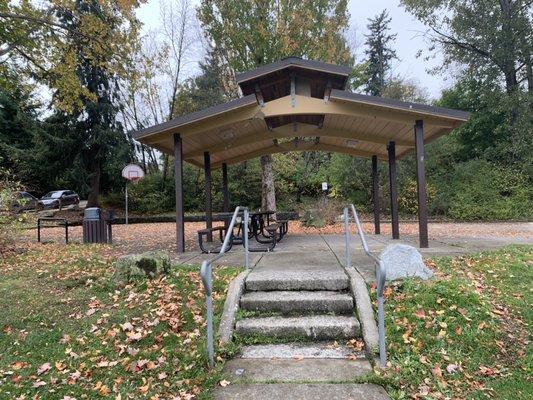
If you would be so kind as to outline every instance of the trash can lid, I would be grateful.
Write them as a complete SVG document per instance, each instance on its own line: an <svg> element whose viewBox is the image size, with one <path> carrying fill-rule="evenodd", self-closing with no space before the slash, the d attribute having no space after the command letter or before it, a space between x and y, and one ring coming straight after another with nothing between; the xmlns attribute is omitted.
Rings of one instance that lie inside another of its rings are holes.
<svg viewBox="0 0 533 400"><path fill-rule="evenodd" d="M101 211L101 209L97 207L89 207L91 208L86 208L84 212L84 218L87 219L100 219Z"/></svg>

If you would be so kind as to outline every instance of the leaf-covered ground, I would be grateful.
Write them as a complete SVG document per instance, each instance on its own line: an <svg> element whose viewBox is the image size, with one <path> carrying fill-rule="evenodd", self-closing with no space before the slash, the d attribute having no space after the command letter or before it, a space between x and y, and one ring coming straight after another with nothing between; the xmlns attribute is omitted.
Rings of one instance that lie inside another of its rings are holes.
<svg viewBox="0 0 533 400"><path fill-rule="evenodd" d="M382 375L390 395L396 399L410 398L431 399L533 399L533 355L530 341L533 318L533 246L521 246L508 248L495 252L466 257L437 259L429 264L437 274L437 278L427 282L409 281L392 285L387 289L386 316L390 369Z"/></svg>
<svg viewBox="0 0 533 400"><path fill-rule="evenodd" d="M175 223L143 223L141 224L119 225L113 226L113 241L117 245L113 247L115 254L119 254L158 249L175 252ZM520 222L512 223L429 223L430 239L455 238L519 238L523 240L533 240L533 224ZM343 224L339 223L320 228L304 227L300 221L290 221L289 226L289 235L343 234L344 230ZM199 252L197 234L198 230L205 228L205 223L199 222L190 222L185 224L185 234L187 250ZM59 243L64 243L64 228L48 228L43 230L42 237L43 241L53 241ZM400 228L401 238L405 235L414 236L418 235L418 222L400 222ZM81 242L83 237L81 226L69 227L69 237L72 242ZM28 242L36 242L37 234L36 229L29 229L24 232L24 239ZM382 235L390 235L390 224L382 222ZM373 233L373 223L363 223L364 229L368 234Z"/></svg>
<svg viewBox="0 0 533 400"><path fill-rule="evenodd" d="M204 296L197 268L174 268L169 276L159 280L136 282L124 287L115 286L110 279L112 273L113 249L109 246L59 245L50 244L42 246L31 246L21 254L14 253L0 262L0 383L0 399L60 399L64 400L109 398L116 399L186 399L207 397L210 389L221 380L220 369L210 372L206 369L205 343ZM214 270L215 293L214 297L217 316L221 310L227 284L239 271L233 267Z"/></svg>
<svg viewBox="0 0 533 400"><path fill-rule="evenodd" d="M219 353L217 367L212 373L206 369L204 303L203 292L197 268L174 268L172 274L161 280L136 282L124 287L115 286L110 279L116 248L106 246L45 244L29 246L0 261L0 398L15 399L171 399L208 398L212 386L228 383L221 374L224 354L231 355L231 348ZM391 285L387 290L387 333L390 367L369 380L384 385L394 399L414 398L461 399L527 399L533 397L533 359L530 342L533 304L532 283L533 246L519 246L473 256L439 259L429 262L438 277L428 282L410 281ZM227 284L239 271L233 268L215 269L215 304L218 319Z"/></svg>

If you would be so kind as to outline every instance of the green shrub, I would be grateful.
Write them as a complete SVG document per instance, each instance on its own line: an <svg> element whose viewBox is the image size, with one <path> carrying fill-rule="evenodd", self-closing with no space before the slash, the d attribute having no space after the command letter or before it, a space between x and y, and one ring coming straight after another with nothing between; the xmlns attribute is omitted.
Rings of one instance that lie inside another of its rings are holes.
<svg viewBox="0 0 533 400"><path fill-rule="evenodd" d="M417 215L418 211L418 194L417 181L414 179L409 179L405 185L400 192L398 197L399 209L402 214L413 215ZM435 197L437 192L436 188L432 184L428 183L426 185L426 192L427 202L431 203Z"/></svg>
<svg viewBox="0 0 533 400"><path fill-rule="evenodd" d="M129 194L129 207L132 213L155 214L172 211L175 207L175 200L174 181L173 176L167 176L165 180L160 172L156 173L148 174L136 184L129 184L128 188Z"/></svg>
<svg viewBox="0 0 533 400"><path fill-rule="evenodd" d="M461 220L494 220L531 219L533 215L533 191L526 176L522 173L515 171L511 168L500 167L483 160L473 160L460 164L456 167L449 207L448 215L453 218Z"/></svg>

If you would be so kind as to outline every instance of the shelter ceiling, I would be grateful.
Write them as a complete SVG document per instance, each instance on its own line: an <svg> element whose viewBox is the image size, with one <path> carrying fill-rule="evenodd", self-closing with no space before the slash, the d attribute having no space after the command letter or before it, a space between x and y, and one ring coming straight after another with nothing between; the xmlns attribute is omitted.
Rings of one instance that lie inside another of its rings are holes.
<svg viewBox="0 0 533 400"><path fill-rule="evenodd" d="M173 154L173 133L180 133L183 141L183 156L185 161L199 166L203 165L203 153L209 151L213 168L219 167L223 163L233 164L262 155L290 151L317 150L346 153L362 157L378 156L381 160L387 158L386 144L390 141L396 141L398 158L405 155L414 147L413 125L418 118L424 120L424 134L426 143L451 130L467 119L469 115L457 111L393 101L384 102L370 96L362 96L333 89L329 100L297 95L289 95L265 103L262 107L251 99L254 95L246 96L246 101L241 100L234 106L226 105L226 110L211 113L207 109L199 116L183 122L178 119L174 123L144 135L137 135L140 141L168 154Z"/></svg>

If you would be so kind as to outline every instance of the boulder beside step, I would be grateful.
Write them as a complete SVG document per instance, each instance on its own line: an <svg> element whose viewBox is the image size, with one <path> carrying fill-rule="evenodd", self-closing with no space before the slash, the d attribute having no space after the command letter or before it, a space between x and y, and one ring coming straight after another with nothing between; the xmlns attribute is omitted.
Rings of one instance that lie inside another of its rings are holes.
<svg viewBox="0 0 533 400"><path fill-rule="evenodd" d="M274 338L287 338L287 339L299 337L314 340L350 339L360 336L360 326L359 322L355 316L321 315L315 316L273 317L246 318L236 322L236 333L242 336L266 336Z"/></svg>

